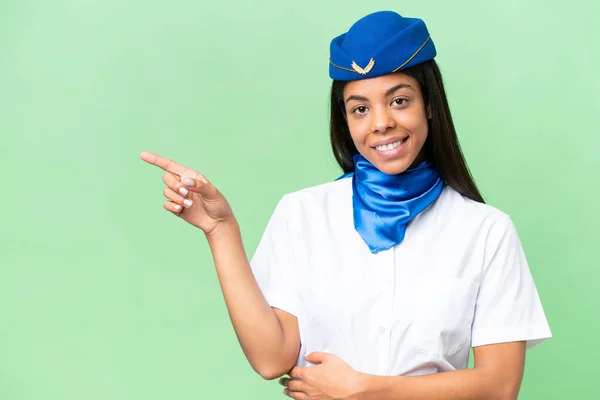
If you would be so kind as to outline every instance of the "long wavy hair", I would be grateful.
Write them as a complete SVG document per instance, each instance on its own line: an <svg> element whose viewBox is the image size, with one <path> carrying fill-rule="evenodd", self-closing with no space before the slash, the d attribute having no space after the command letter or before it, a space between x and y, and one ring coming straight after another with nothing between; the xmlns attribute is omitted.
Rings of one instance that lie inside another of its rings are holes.
<svg viewBox="0 0 600 400"><path fill-rule="evenodd" d="M473 179L462 152L451 115L440 71L435 61L431 60L401 71L401 72L414 78L419 83L426 109L430 108L432 117L428 121L428 136L424 146L426 156L437 169L443 181L459 193L475 201L485 203ZM331 89L330 116L330 138L332 148L335 158L345 174L354 170L353 156L359 153L351 137L346 118L343 96L343 92L347 82L334 80Z"/></svg>

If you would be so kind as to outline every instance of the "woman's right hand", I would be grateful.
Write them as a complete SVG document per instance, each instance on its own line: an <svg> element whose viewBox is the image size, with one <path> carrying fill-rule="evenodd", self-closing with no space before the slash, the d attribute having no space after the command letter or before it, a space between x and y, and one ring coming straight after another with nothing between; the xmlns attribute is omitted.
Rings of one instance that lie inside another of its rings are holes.
<svg viewBox="0 0 600 400"><path fill-rule="evenodd" d="M168 200L164 202L164 208L189 223L203 230L206 235L211 235L221 223L233 219L233 215L230 205L222 194L201 174L193 170L150 152L141 152L141 159L164 170L163 181L167 187L162 192Z"/></svg>

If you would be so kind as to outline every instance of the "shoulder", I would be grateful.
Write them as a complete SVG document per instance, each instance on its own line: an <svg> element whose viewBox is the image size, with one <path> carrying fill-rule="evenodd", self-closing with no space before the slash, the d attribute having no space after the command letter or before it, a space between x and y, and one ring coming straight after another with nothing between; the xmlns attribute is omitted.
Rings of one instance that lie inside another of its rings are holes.
<svg viewBox="0 0 600 400"><path fill-rule="evenodd" d="M418 216L416 223L413 227L413 237L433 248L445 257L445 266L454 265L462 269L466 268L470 265L474 274L479 274L484 265L488 264L498 251L505 255L519 250L520 246L519 238L513 222L508 214L495 206L478 202L462 195L449 186L445 186L439 198L422 216Z"/></svg>
<svg viewBox="0 0 600 400"><path fill-rule="evenodd" d="M313 186L300 189L296 191L286 193L282 199L287 203L289 207L309 207L326 208L328 204L343 202L345 200L351 200L352 192L352 179L348 178L344 178L339 180L328 182Z"/></svg>
<svg viewBox="0 0 600 400"><path fill-rule="evenodd" d="M503 220L509 218L508 214L496 207L489 204L479 202L461 194L451 187L446 184L436 204L444 213L454 216L456 219L481 222L488 221L494 221Z"/></svg>
<svg viewBox="0 0 600 400"><path fill-rule="evenodd" d="M286 193L282 198L279 206L285 215L290 230L302 232L307 236L306 232L323 231L329 231L334 228L344 230L352 227L352 180L348 178L329 182Z"/></svg>
<svg viewBox="0 0 600 400"><path fill-rule="evenodd" d="M477 237L479 243L486 243L489 237L503 236L507 233L512 234L516 233L511 217L504 211L492 205L478 202L461 194L449 186L445 186L439 198L424 217L427 221L428 228L435 229L454 237L454 240L463 240L470 241Z"/></svg>

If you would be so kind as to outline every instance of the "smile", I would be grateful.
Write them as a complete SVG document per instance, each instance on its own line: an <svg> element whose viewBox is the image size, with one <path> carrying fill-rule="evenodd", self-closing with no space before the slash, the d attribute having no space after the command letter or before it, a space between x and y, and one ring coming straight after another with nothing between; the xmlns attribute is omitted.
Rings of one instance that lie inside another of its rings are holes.
<svg viewBox="0 0 600 400"><path fill-rule="evenodd" d="M376 146L375 149L378 151L389 151L394 149L402 144L408 140L408 137L407 137L403 139L389 144Z"/></svg>

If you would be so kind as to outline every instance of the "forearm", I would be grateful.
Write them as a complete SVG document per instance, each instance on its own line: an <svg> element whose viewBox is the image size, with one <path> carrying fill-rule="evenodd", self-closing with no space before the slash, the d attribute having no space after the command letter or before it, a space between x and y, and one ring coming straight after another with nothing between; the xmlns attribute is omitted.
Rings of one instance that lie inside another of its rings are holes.
<svg viewBox="0 0 600 400"><path fill-rule="evenodd" d="M446 400L512 400L517 398L521 380L504 379L492 370L481 368L472 368L474 369L451 371L422 376L407 377L403 376L386 376L364 375L362 381L360 392L353 400L430 400L442 398Z"/></svg>
<svg viewBox="0 0 600 400"><path fill-rule="evenodd" d="M286 339L280 323L275 313L265 299L256 281L244 250L240 230L236 220L232 220L219 226L218 230L207 237L214 261L224 299L235 331L242 348L252 367L262 376L267 379L271 379L283 375L293 367L296 359L289 356L290 352L286 350Z"/></svg>

